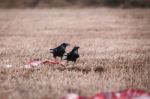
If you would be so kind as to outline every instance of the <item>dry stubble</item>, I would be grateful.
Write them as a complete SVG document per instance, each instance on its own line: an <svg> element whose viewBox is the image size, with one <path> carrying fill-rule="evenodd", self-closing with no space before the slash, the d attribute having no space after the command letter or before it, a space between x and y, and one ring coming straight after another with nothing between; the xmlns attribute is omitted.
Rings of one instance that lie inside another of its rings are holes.
<svg viewBox="0 0 150 99"><path fill-rule="evenodd" d="M28 10L30 9L23 10L19 10L15 9L11 10L0 10L0 60L0 98L3 99L46 99L50 98L53 99L59 98L65 95L69 92L74 92L78 93L82 95L90 96L95 94L100 91L108 91L125 89L127 88L142 89L150 91L150 21L150 9L131 9L131 10L99 8L85 8L83 9L47 9L39 10L41 9ZM32 58L49 59L53 59L49 53L49 49L54 47L63 42L68 42L73 45L67 49L67 51L71 50L73 46L78 45L82 48L78 51L80 52L81 56L77 63L73 65L71 63L68 65L69 69L65 69L58 65L44 65L38 69L19 69L19 67L23 66L28 59ZM10 69L3 68L7 64L12 64L14 67Z"/></svg>

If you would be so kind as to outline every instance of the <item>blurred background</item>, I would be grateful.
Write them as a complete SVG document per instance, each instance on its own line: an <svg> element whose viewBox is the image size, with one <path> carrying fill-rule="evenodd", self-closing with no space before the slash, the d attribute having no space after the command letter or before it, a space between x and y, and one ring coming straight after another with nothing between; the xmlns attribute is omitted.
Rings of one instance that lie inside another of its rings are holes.
<svg viewBox="0 0 150 99"><path fill-rule="evenodd" d="M146 8L150 7L150 0L0 0L0 8L29 8L27 7L34 8L40 8L57 7L80 7L95 6L99 6L97 7L101 6L116 7L128 8L135 7Z"/></svg>

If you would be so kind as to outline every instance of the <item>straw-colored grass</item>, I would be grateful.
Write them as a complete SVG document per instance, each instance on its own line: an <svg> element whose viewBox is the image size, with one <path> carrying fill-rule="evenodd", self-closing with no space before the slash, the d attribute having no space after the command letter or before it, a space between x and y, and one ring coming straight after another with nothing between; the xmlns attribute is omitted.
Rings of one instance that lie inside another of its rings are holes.
<svg viewBox="0 0 150 99"><path fill-rule="evenodd" d="M141 89L148 91L150 91L150 13L150 9L131 9L131 10L99 8L85 8L83 9L47 9L39 10L41 9L28 10L30 9L20 10L15 9L9 10L0 10L0 73L0 99L58 99L70 92L74 92L84 96L91 96L101 91L115 91L128 88ZM57 46L63 42L71 43L71 46L67 48L67 52L71 50L73 46L80 45L79 54L80 52L80 57L76 64L70 62L66 69L60 65L43 65L37 69L20 69L20 67L25 65L27 60L34 58L40 58L41 60L48 59L53 60L53 56L49 53L49 49ZM9 69L4 67L10 63L13 67Z"/></svg>

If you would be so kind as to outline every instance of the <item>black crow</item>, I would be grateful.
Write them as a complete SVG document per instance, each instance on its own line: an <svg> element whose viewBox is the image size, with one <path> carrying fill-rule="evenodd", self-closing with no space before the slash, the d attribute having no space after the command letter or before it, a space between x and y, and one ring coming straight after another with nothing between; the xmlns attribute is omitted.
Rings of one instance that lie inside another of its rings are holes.
<svg viewBox="0 0 150 99"><path fill-rule="evenodd" d="M67 43L62 43L61 45L55 48L49 50L51 50L50 54L51 53L52 53L54 58L56 59L56 57L60 57L62 61L62 58L65 53L65 50L68 45L69 47L69 44Z"/></svg>
<svg viewBox="0 0 150 99"><path fill-rule="evenodd" d="M81 48L77 46L73 48L71 52L67 53L67 55L65 55L66 57L65 61L66 60L68 61L66 62L71 61L75 63L78 57L79 58L80 57L78 51L79 48Z"/></svg>

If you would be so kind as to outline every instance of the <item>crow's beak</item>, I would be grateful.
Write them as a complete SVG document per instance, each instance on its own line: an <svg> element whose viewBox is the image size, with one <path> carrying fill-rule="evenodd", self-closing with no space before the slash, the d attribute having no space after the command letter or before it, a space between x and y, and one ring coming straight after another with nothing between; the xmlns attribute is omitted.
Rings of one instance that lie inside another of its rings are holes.
<svg viewBox="0 0 150 99"><path fill-rule="evenodd" d="M67 44L67 46L70 46L70 44Z"/></svg>
<svg viewBox="0 0 150 99"><path fill-rule="evenodd" d="M78 49L81 48L77 46L76 48Z"/></svg>

